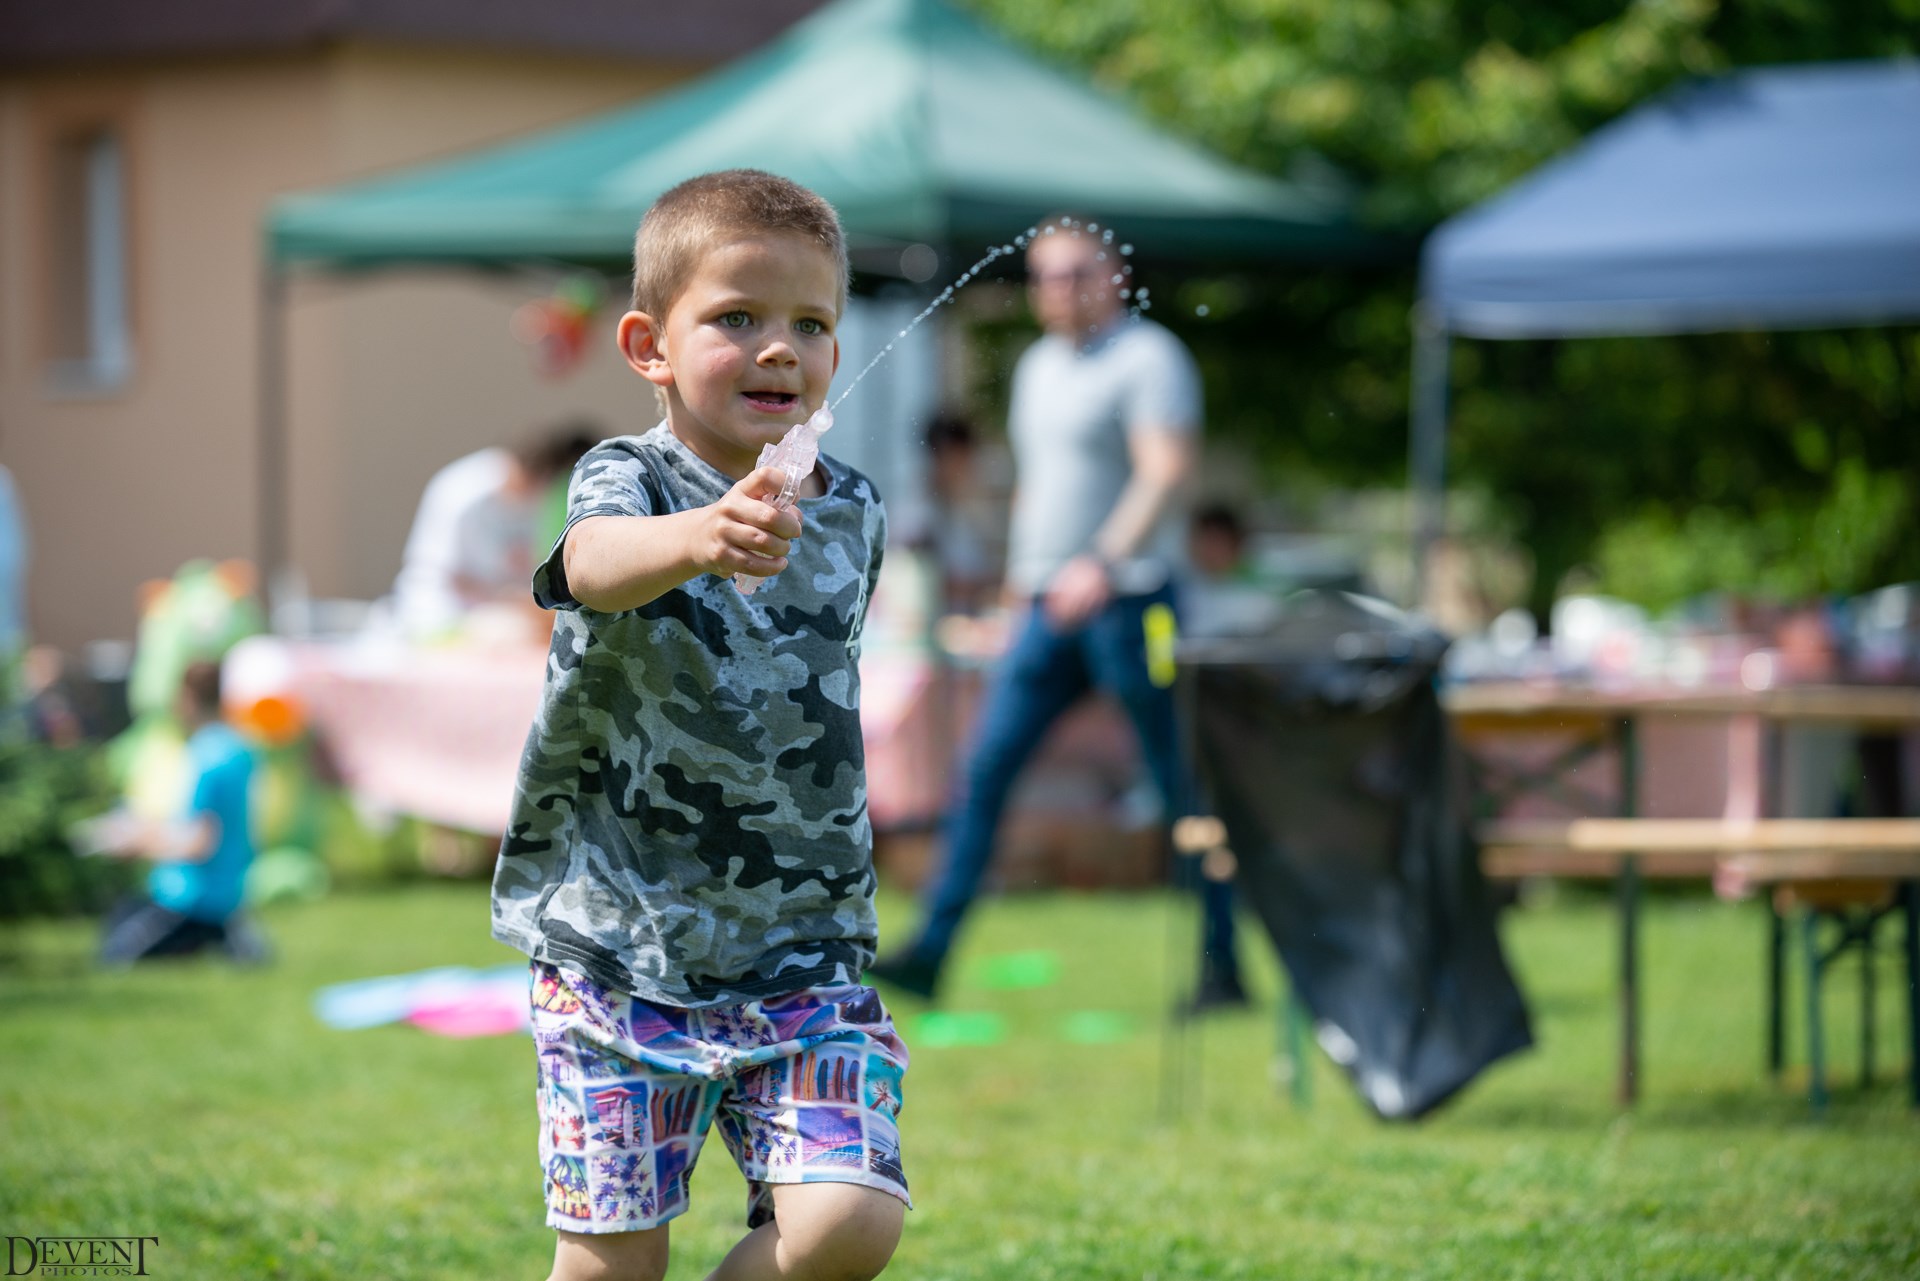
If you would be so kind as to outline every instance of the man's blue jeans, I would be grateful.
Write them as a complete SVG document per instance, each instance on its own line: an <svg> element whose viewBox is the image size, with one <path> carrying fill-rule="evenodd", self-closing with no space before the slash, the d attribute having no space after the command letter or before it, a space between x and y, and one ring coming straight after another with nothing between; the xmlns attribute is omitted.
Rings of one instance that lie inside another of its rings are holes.
<svg viewBox="0 0 1920 1281"><path fill-rule="evenodd" d="M1146 764L1162 796L1168 821L1192 812L1190 779L1181 754L1172 691L1155 685L1148 675L1143 615L1152 604L1172 604L1171 588L1149 594L1117 597L1080 628L1061 632L1048 623L1037 601L1017 620L1014 640L991 679L971 745L959 771L945 825L944 859L926 899L926 920L910 955L934 966L943 962L989 863L1006 800L1019 773L1055 721L1085 695L1098 688L1113 696L1124 708L1135 728ZM1234 970L1231 883L1205 881L1206 955L1209 964Z"/></svg>

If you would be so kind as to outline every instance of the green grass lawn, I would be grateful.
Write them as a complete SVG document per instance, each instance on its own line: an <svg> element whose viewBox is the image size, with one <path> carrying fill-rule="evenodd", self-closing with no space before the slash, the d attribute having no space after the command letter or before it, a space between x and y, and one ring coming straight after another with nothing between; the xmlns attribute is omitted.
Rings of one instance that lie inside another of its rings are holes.
<svg viewBox="0 0 1920 1281"><path fill-rule="evenodd" d="M1825 1119L1811 1117L1798 1071L1776 1088L1762 1074L1762 919L1756 907L1658 899L1645 918L1644 1102L1629 1116L1611 1105L1615 1044L1612 916L1604 902L1572 897L1509 915L1507 941L1534 1010L1539 1048L1496 1067L1439 1115L1415 1126L1377 1123L1317 1053L1307 1110L1277 1088L1272 1008L1208 1020L1197 1044L1199 1071L1171 1120L1160 1113L1169 934L1185 910L1162 895L1045 895L987 903L969 933L949 1009L998 1013L1006 1036L996 1048L946 1043L903 1001L896 1012L915 1049L902 1124L917 1203L890 1275L906 1278L1721 1277L1920 1277L1920 1126L1896 1080L1906 1034L1890 963L1882 987L1882 1085L1854 1089L1857 1003L1853 965L1834 974L1829 1013L1840 1089ZM534 1150L532 1047L521 1037L452 1042L403 1026L337 1033L313 1018L310 996L324 983L448 964L496 965L513 957L488 939L485 887L438 883L348 896L267 916L281 959L258 973L198 960L115 975L90 968L91 928L61 924L12 931L0 973L0 1234L157 1234L150 1275L183 1278L534 1278L551 1259ZM717 1141L704 1154L691 1213L675 1223L675 1279L702 1276L738 1234L745 1188ZM1043 948L1057 956L1056 972L1016 957ZM886 919L902 923L911 909L887 899ZM1269 964L1257 976L1269 997L1277 987Z"/></svg>

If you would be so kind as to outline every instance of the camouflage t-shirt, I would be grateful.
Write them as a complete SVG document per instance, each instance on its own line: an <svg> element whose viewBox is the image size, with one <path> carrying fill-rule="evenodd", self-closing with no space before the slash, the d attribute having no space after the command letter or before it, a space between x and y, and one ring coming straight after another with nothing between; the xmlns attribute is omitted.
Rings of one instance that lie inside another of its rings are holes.
<svg viewBox="0 0 1920 1281"><path fill-rule="evenodd" d="M493 885L493 937L644 1000L689 1007L737 1002L829 983L855 982L873 956L876 930L857 665L861 632L885 543L885 509L867 477L822 454L828 493L799 501L806 523L786 569L748 598L722 577L704 574L636 609L609 615L584 606L568 590L559 545L534 576L534 599L556 612L542 704L523 754L514 804ZM660 515L712 504L734 483L691 452L663 424L644 435L606 441L580 460L569 490L568 526L595 515Z"/></svg>

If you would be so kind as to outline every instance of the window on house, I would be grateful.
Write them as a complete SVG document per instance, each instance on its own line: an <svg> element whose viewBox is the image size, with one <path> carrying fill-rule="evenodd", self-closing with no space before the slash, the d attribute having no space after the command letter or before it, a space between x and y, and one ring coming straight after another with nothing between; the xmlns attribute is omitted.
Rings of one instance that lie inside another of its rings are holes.
<svg viewBox="0 0 1920 1281"><path fill-rule="evenodd" d="M66 134L55 143L51 177L51 371L56 386L78 390L110 389L123 383L131 373L132 360L129 315L125 154L121 134L106 127Z"/></svg>

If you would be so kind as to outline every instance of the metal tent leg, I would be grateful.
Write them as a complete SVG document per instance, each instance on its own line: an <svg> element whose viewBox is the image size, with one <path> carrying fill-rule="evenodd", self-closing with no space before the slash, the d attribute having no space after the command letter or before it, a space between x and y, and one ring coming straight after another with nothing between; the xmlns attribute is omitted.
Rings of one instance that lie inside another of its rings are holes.
<svg viewBox="0 0 1920 1281"><path fill-rule="evenodd" d="M1287 986L1280 1009L1281 1049L1287 1072L1292 1101L1297 1109L1306 1110L1311 1104L1311 1066L1308 1055L1308 1021L1304 1004L1299 997L1291 976L1286 975Z"/></svg>
<svg viewBox="0 0 1920 1281"><path fill-rule="evenodd" d="M1637 857L1629 855L1623 859L1618 884L1620 938L1619 943L1620 987L1620 1053L1617 1097L1621 1106L1632 1106L1637 1099L1639 1082L1639 1023L1638 944L1641 889Z"/></svg>

